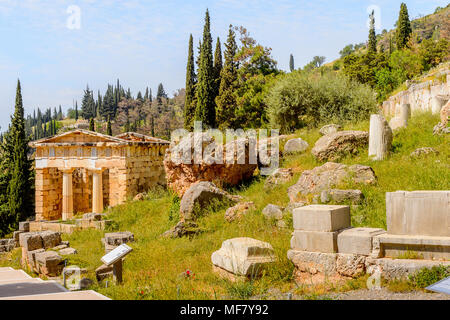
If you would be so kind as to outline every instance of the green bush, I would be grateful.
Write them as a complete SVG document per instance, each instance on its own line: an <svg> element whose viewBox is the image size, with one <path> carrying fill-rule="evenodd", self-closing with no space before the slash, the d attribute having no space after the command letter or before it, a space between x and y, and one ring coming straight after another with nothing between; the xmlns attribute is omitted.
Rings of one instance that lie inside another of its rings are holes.
<svg viewBox="0 0 450 320"><path fill-rule="evenodd" d="M367 86L350 80L344 76L331 73L326 73L322 75L311 74L302 72L292 72L279 79L269 91L265 99L267 106L267 112L271 125L278 128L283 132L288 132L306 125L315 126L321 123L332 121L342 122L348 120L360 120L368 118L370 114L376 110L376 101L375 92Z"/></svg>
<svg viewBox="0 0 450 320"><path fill-rule="evenodd" d="M450 276L450 267L441 265L439 266L435 266L430 269L426 268L421 269L418 273L410 277L411 283L417 288L425 288L433 284Z"/></svg>

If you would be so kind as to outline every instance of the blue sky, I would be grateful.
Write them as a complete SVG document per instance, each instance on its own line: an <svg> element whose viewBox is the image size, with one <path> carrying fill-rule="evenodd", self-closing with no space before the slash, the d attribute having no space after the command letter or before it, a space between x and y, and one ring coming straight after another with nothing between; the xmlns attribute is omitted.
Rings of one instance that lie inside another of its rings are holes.
<svg viewBox="0 0 450 320"><path fill-rule="evenodd" d="M161 0L154 1L132 0L123 1L105 0L0 0L0 34L2 41L0 52L0 111L2 115L0 122L2 130L6 129L13 111L16 80L20 77L26 114L38 107L43 109L60 105L67 111L75 98L80 103L83 91L88 82L91 89L105 91L108 82L114 83L118 77L125 87L130 87L133 95L149 86L155 93L158 83L162 82L168 94L172 94L176 89L184 87L188 37L192 32L195 45L201 36L206 8L210 9L213 39L218 36L225 42L229 24L246 27L254 38L260 43L271 48L280 69L287 70L290 53L294 55L296 67L303 66L315 55L323 55L330 61L338 57L338 53L346 44L364 42L367 38L368 31L366 25L369 6L376 5L380 10L381 29L391 29L397 18L401 1L383 0L350 0L328 1L284 0L278 1L256 0L219 0L215 1ZM432 13L437 6L447 6L448 0L406 0L411 17ZM69 29L66 24L69 17L67 10L72 4L80 8L81 25L80 29Z"/></svg>

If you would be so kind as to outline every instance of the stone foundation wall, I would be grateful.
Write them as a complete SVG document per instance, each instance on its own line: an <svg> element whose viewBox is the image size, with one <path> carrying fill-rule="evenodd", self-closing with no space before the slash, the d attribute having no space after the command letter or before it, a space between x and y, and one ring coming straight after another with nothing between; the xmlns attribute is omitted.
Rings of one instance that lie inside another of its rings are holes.
<svg viewBox="0 0 450 320"><path fill-rule="evenodd" d="M35 184L36 215L36 220L55 220L61 218L62 206L62 174L57 168L46 168L42 169L36 169Z"/></svg>

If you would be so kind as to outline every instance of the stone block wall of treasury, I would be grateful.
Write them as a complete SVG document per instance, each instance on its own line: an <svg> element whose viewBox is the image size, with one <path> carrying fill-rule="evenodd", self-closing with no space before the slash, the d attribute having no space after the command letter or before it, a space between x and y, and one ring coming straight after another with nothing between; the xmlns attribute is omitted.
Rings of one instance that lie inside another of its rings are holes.
<svg viewBox="0 0 450 320"><path fill-rule="evenodd" d="M61 218L62 210L62 174L57 168L38 168L36 172L35 180L36 220L56 220Z"/></svg>
<svg viewBox="0 0 450 320"><path fill-rule="evenodd" d="M73 171L73 206L74 214L81 213L89 212L93 209L91 207L92 187L92 176L87 169L79 168Z"/></svg>
<svg viewBox="0 0 450 320"><path fill-rule="evenodd" d="M127 197L132 197L141 192L144 192L157 186L158 185L165 185L166 182L165 177L165 172L163 162L165 151L168 147L168 145L158 144L147 144L143 145L139 145L127 146L126 177L126 181Z"/></svg>

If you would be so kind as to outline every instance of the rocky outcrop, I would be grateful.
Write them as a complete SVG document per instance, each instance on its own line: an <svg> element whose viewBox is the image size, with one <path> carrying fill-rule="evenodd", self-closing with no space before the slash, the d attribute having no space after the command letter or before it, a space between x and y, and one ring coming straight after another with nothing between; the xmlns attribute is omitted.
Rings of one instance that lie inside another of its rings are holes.
<svg viewBox="0 0 450 320"><path fill-rule="evenodd" d="M345 190L335 189L331 189L329 190L325 190L321 192L321 194L320 198L322 203L328 203L332 201L333 202L338 204L348 202L350 202L354 204L358 204L361 203L364 198L363 193L359 190Z"/></svg>
<svg viewBox="0 0 450 320"><path fill-rule="evenodd" d="M311 170L304 171L296 184L288 188L288 195L291 202L296 202L307 199L308 195L319 195L322 191L331 189L345 182L350 179L355 183L362 184L370 184L375 183L377 179L373 170L371 167L360 165L358 164L350 166L333 162L329 162Z"/></svg>
<svg viewBox="0 0 450 320"><path fill-rule="evenodd" d="M362 131L341 131L321 137L316 143L314 147L311 152L319 161L333 161L338 160L342 157L348 154L355 154L358 152L358 148L368 145L369 137L369 133Z"/></svg>
<svg viewBox="0 0 450 320"><path fill-rule="evenodd" d="M239 219L255 208L255 206L253 202L241 202L234 206L227 209L225 213L225 220L229 222L232 222Z"/></svg>
<svg viewBox="0 0 450 320"><path fill-rule="evenodd" d="M201 231L196 223L191 221L180 221L172 228L162 234L161 237L166 238L172 238L172 239L184 237L184 236L191 237L201 232Z"/></svg>
<svg viewBox="0 0 450 320"><path fill-rule="evenodd" d="M180 215L181 221L194 220L201 214L203 210L217 203L235 203L240 201L241 197L232 195L216 187L212 182L201 181L193 184L184 194L180 202Z"/></svg>
<svg viewBox="0 0 450 320"><path fill-rule="evenodd" d="M224 145L216 142L212 136L206 133L200 133L198 138L193 139L195 134L191 133L177 142L172 142L170 147L166 152L164 162L168 187L176 192L180 198L194 183L201 181L209 181L221 186L226 185L232 186L236 185L242 181L252 177L254 171L257 167L257 161L250 161L250 144L248 139L240 139ZM227 154L227 150L241 150L244 152L238 152ZM249 162L255 162L253 165Z"/></svg>
<svg viewBox="0 0 450 320"><path fill-rule="evenodd" d="M433 148L429 147L421 147L423 148L419 148L412 152L410 155L411 158L418 158L430 155L438 155L439 153L438 151Z"/></svg>
<svg viewBox="0 0 450 320"><path fill-rule="evenodd" d="M303 152L307 150L309 146L307 142L300 138L296 138L298 139L292 139L287 141L284 147L283 154L294 154Z"/></svg>
<svg viewBox="0 0 450 320"><path fill-rule="evenodd" d="M446 134L450 133L450 129L448 126L448 124L450 116L450 99L445 106L441 109L440 114L440 119L441 121L434 127L433 132L434 135Z"/></svg>
<svg viewBox="0 0 450 320"><path fill-rule="evenodd" d="M276 170L275 170L266 180L264 184L264 188L267 192L268 191L274 188L279 185L289 182L292 179L293 175L293 171L290 167L286 169L280 168Z"/></svg>

